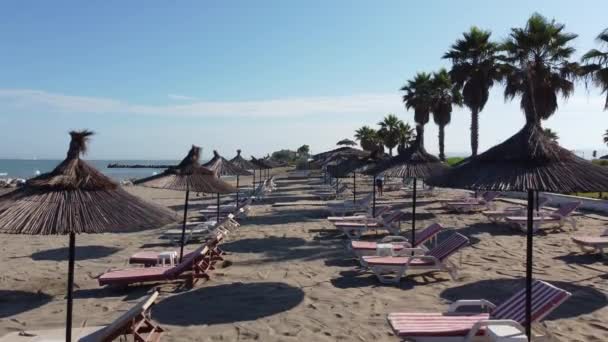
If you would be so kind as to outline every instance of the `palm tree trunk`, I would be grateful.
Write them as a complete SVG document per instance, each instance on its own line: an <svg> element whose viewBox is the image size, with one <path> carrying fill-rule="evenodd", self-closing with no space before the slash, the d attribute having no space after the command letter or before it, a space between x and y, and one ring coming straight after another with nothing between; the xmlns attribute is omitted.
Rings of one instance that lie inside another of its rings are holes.
<svg viewBox="0 0 608 342"><path fill-rule="evenodd" d="M439 125L439 132L438 136L439 140L439 158L441 161L445 161L444 146L445 130L444 132L445 125Z"/></svg>
<svg viewBox="0 0 608 342"><path fill-rule="evenodd" d="M472 156L476 156L478 151L479 127L479 110L480 109L476 108L471 111L471 146Z"/></svg>

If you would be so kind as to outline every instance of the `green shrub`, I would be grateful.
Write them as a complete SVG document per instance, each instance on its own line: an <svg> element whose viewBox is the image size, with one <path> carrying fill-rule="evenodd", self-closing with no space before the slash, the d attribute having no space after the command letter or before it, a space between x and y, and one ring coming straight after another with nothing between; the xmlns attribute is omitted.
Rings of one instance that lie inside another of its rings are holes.
<svg viewBox="0 0 608 342"><path fill-rule="evenodd" d="M466 158L460 157L450 157L446 159L446 163L450 166L452 166L460 162Z"/></svg>

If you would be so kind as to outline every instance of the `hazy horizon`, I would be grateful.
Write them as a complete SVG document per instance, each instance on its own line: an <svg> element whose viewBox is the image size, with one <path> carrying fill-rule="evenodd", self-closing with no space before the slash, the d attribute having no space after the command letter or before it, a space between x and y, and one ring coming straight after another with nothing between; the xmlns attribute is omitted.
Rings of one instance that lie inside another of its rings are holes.
<svg viewBox="0 0 608 342"><path fill-rule="evenodd" d="M5 67L0 76L0 114L4 126L0 147L0 159L62 159L68 147L68 130L86 128L95 131L87 158L94 160L181 160L192 143L203 147L203 158L210 158L213 149L230 158L241 148L245 156L261 156L283 148L294 149L308 143L315 154L335 147L335 143L344 138L353 138L354 130L363 125L374 125L390 112L413 125L413 112L404 109L399 88L418 71L433 71L451 64L440 57L472 24L493 31L493 40L504 40L512 27L522 27L534 11L566 25L566 31L580 35L574 42L576 60L590 48L599 48L594 39L608 25L603 18L608 9L608 2L599 2L582 16L580 4L569 1L551 1L492 3L471 0L458 2L444 1L412 4L400 1L281 2L277 1L214 3L187 1L176 4L159 1L135 2L109 1L81 6L71 1L42 2L32 6L22 2L2 4L0 32L6 53L1 59ZM604 98L597 89L578 82L573 96L560 102L560 109L543 125L559 133L561 145L570 150L598 151L598 157L608 152L601 138L608 125L608 112L602 111ZM518 100L504 102L501 85L496 85L480 118L480 152L517 133L525 121ZM470 155L470 114L466 108L454 109L451 124L446 127L446 151L447 155ZM428 151L437 153L437 127L432 120L425 127L425 143Z"/></svg>

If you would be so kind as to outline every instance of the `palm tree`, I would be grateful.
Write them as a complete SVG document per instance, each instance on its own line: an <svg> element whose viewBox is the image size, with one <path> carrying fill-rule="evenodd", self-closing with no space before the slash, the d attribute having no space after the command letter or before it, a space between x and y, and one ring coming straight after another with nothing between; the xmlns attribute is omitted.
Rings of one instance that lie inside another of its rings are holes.
<svg viewBox="0 0 608 342"><path fill-rule="evenodd" d="M367 151L375 151L378 146L378 136L377 131L368 126L363 126L355 131L355 138L359 141L362 148Z"/></svg>
<svg viewBox="0 0 608 342"><path fill-rule="evenodd" d="M406 148L408 148L415 138L415 130L406 122L401 121L398 126L399 138L398 153L402 153Z"/></svg>
<svg viewBox="0 0 608 342"><path fill-rule="evenodd" d="M420 128L420 134L419 141L423 142L424 125L428 123L432 105L432 78L430 73L420 72L415 75L414 79L407 81L407 84L400 89L406 93L403 96L403 101L407 109L414 109L414 119L416 123Z"/></svg>
<svg viewBox="0 0 608 342"><path fill-rule="evenodd" d="M521 97L520 105L528 119L533 122L538 122L542 119L547 119L558 109L557 95L567 98L574 92L574 80L580 71L577 63L569 61L575 50L570 44L578 35L564 32L565 25L550 21L539 14L533 14L528 20L525 28L512 28L510 36L502 45L506 55L504 60L508 63L505 70L505 76L506 85L504 93L505 99L513 99L516 95Z"/></svg>
<svg viewBox="0 0 608 342"><path fill-rule="evenodd" d="M461 106L462 102L462 97L457 86L454 85L447 70L442 68L439 72L433 73L432 85L433 89L432 93L433 103L432 110L434 122L439 126L439 132L438 136L439 140L439 157L441 161L445 161L444 143L445 135L445 126L451 122L452 103Z"/></svg>
<svg viewBox="0 0 608 342"><path fill-rule="evenodd" d="M597 86L601 88L602 92L606 94L606 97L604 106L604 110L608 110L608 51L603 52L596 49L592 49L582 56L582 61L586 63L582 68L582 73ZM595 39L602 45L608 47L608 29L606 29Z"/></svg>
<svg viewBox="0 0 608 342"><path fill-rule="evenodd" d="M555 142L557 142L559 138L558 134L556 132L549 128L544 128L543 130L543 134L547 137Z"/></svg>
<svg viewBox="0 0 608 342"><path fill-rule="evenodd" d="M403 123L396 115L392 114L388 114L382 121L378 122L380 128L377 132L379 137L382 141L385 146L389 149L389 155L392 156L392 152L399 142L400 136L399 125Z"/></svg>
<svg viewBox="0 0 608 342"><path fill-rule="evenodd" d="M468 32L463 33L463 38L458 40L453 44L448 52L444 54L443 58L451 60L453 65L450 74L451 78L459 87L462 92L464 104L471 110L471 150L473 156L477 155L478 150L479 132L479 113L484 109L489 97L489 91L495 82L500 80L501 69L498 60L499 45L490 40L491 32L480 29L476 27L472 27Z"/></svg>

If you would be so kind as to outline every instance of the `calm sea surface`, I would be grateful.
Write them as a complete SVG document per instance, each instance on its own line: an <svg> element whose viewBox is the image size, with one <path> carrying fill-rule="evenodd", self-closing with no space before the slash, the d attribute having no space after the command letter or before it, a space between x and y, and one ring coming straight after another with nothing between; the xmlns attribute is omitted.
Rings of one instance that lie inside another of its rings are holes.
<svg viewBox="0 0 608 342"><path fill-rule="evenodd" d="M141 169L126 169L114 168L110 169L106 166L111 163L127 164L160 165L176 165L180 161L172 160L88 160L87 162L93 165L102 172L108 176L118 181L128 179L135 179L149 176L164 170L162 169L145 168ZM62 160L27 160L5 159L0 159L0 178L30 178L35 176L39 173L51 172Z"/></svg>

